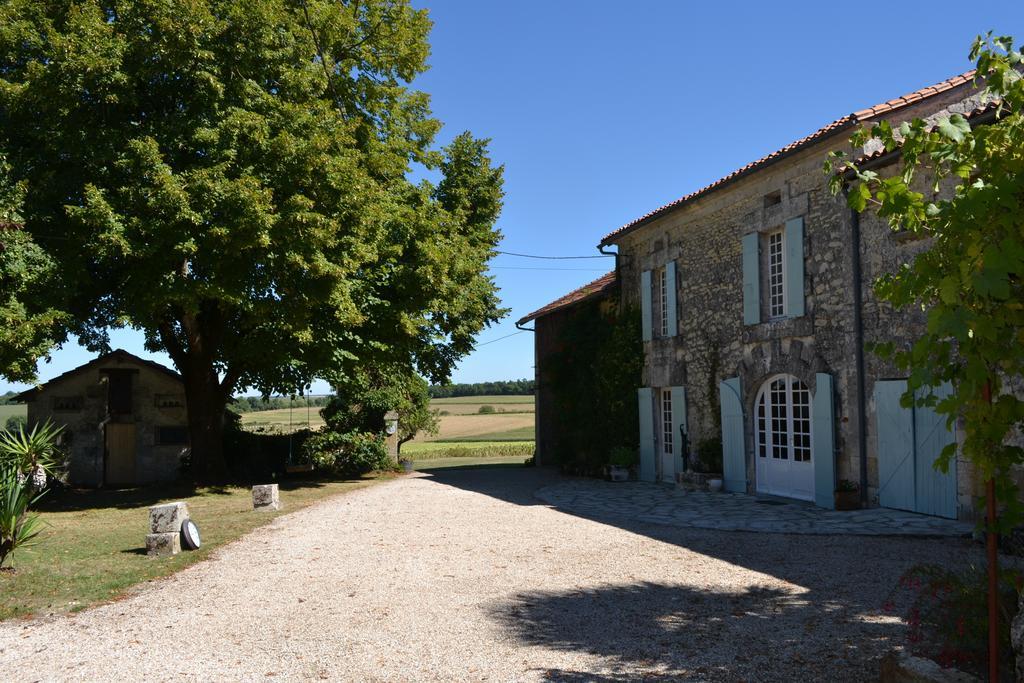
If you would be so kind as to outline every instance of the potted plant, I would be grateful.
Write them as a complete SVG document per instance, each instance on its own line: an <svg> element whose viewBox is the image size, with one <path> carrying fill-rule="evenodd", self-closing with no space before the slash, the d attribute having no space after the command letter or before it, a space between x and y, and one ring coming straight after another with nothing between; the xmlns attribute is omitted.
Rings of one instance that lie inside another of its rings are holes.
<svg viewBox="0 0 1024 683"><path fill-rule="evenodd" d="M834 505L836 510L854 510L860 508L860 493L858 484L849 480L843 479L838 481L834 493Z"/></svg>
<svg viewBox="0 0 1024 683"><path fill-rule="evenodd" d="M406 458L399 458L399 464L402 468L404 472L408 473L413 471L413 460Z"/></svg>
<svg viewBox="0 0 1024 683"><path fill-rule="evenodd" d="M606 467L606 473L609 480L614 481L628 481L630 477L630 469L635 464L636 458L636 454L634 450L626 447L613 447L609 452L609 461Z"/></svg>

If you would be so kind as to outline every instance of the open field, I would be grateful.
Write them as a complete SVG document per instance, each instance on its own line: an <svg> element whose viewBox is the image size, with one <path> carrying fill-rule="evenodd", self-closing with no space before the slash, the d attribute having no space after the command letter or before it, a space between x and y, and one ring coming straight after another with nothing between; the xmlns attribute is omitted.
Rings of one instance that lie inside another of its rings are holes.
<svg viewBox="0 0 1024 683"><path fill-rule="evenodd" d="M503 404L534 405L534 396L530 395L497 395L493 396L474 396L441 398L431 399L431 405L435 407L440 407L445 405L460 404L475 404L479 405L486 404Z"/></svg>
<svg viewBox="0 0 1024 683"><path fill-rule="evenodd" d="M412 442L447 441L515 441L530 440L534 435L535 416L531 413L514 414L460 415L441 416L440 421L440 432L436 435L421 434Z"/></svg>
<svg viewBox="0 0 1024 683"><path fill-rule="evenodd" d="M493 441L529 441L533 439L535 416L532 396L495 396L435 400L430 404L453 414L440 416L440 432L436 435L423 434L404 446L403 451L416 444L441 441L450 442ZM286 409L246 412L241 415L242 425L247 429L267 429L284 433L306 428L319 429L325 424L316 407L309 411L307 423L307 410L297 407L290 411ZM478 414L480 405L493 405L497 409L506 411L487 414Z"/></svg>
<svg viewBox="0 0 1024 683"><path fill-rule="evenodd" d="M47 614L81 610L94 603L116 599L136 584L170 574L208 557L211 551L288 512L298 510L331 495L347 492L375 483L375 478L342 482L282 482L281 487L282 512L256 512L252 510L251 489L238 487L191 489L183 486L106 491L69 491L45 497L40 505L45 526L37 545L14 553L15 574L0 573L0 619L29 614ZM203 545L197 552L184 551L173 557L157 559L146 557L144 545L148 527L148 506L180 499L189 503L191 516L200 527Z"/></svg>
<svg viewBox="0 0 1024 683"><path fill-rule="evenodd" d="M14 416L18 416L25 417L27 414L27 406L23 404L10 404L8 405L0 405L0 429L2 429L8 418Z"/></svg>
<svg viewBox="0 0 1024 683"><path fill-rule="evenodd" d="M305 429L308 425L310 429L317 430L325 424L320 414L320 408L314 407L309 408L307 423L307 411L305 407L296 407L291 410L287 408L263 411L249 411L241 414L241 423L244 428L251 430L258 428L267 428L284 433Z"/></svg>

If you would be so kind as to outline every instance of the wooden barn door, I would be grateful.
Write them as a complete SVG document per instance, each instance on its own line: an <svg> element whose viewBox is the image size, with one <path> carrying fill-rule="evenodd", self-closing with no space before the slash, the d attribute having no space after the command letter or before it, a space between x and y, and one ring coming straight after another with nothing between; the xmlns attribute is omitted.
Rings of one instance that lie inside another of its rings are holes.
<svg viewBox="0 0 1024 683"><path fill-rule="evenodd" d="M105 445L106 451L105 484L112 486L135 484L136 479L135 467L136 455L136 427L134 423L107 423L105 430Z"/></svg>

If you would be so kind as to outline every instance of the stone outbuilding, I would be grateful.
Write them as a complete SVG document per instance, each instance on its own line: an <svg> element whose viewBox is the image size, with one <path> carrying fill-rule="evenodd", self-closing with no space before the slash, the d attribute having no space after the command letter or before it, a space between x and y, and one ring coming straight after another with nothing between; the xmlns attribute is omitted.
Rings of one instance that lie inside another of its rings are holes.
<svg viewBox="0 0 1024 683"><path fill-rule="evenodd" d="M185 394L182 379L178 373L157 363L140 358L123 350L115 350L19 395L15 400L27 403L28 425L49 421L64 427L63 440L69 459L69 483L78 486L130 486L175 480L178 476L189 448Z"/></svg>
<svg viewBox="0 0 1024 683"><path fill-rule="evenodd" d="M841 479L859 485L863 503L953 518L971 518L980 483L966 462L957 461L944 474L931 467L939 451L959 435L930 409L901 407L907 376L867 350L872 342L909 343L924 326L923 313L893 310L877 300L871 284L928 247L926 241L893 230L875 214L851 212L842 196L831 195L822 165L829 151L840 149L864 159L883 175L897 171L898 155L872 149L850 150L848 140L854 129L887 119L893 126L915 117L931 121L959 112L978 126L995 117L968 73L841 118L707 186L651 212L604 236L599 249L617 248L616 276L621 304L641 309L645 376L637 396L640 424L640 479L676 482L683 468L683 444L721 437L725 488L730 491L801 499L833 508L834 492ZM545 338L543 312L537 322L537 379L543 386ZM538 450L544 454L538 422Z"/></svg>
<svg viewBox="0 0 1024 683"><path fill-rule="evenodd" d="M617 281L616 272L612 271L516 321L516 327L529 330L523 326L532 321L534 325L535 337L535 462L539 465L554 464L553 451L557 447L561 413L557 406L552 384L552 371L553 358L571 343L564 331L570 316L585 303L598 303L601 308L614 301L617 296Z"/></svg>

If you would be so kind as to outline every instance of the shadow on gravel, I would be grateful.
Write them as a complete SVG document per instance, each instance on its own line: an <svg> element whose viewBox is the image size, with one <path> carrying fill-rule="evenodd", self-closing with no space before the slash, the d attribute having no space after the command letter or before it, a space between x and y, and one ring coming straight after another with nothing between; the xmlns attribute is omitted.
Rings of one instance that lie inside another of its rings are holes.
<svg viewBox="0 0 1024 683"><path fill-rule="evenodd" d="M729 591L705 576L700 586L688 585L688 559L680 558L679 584L639 582L563 592L522 592L489 607L490 615L521 643L595 654L620 662L627 674L605 674L608 678L572 671L551 671L550 680L637 680L636 670L667 680L817 680L850 681L876 680L880 656L905 641L905 625L893 615L905 614L910 594L893 593L901 575L918 562L956 566L982 559L978 547L968 541L858 536L810 536L710 530L664 526L621 517L594 517L563 511L787 582L786 590L768 590L754 574ZM522 470L438 472L431 477L438 483L488 495L517 505L539 505L532 492L559 479L558 473L528 467Z"/></svg>
<svg viewBox="0 0 1024 683"><path fill-rule="evenodd" d="M510 600L492 607L491 616L524 644L591 654L611 659L633 673L595 675L576 672L548 672L549 680L759 680L869 680L878 675L875 661L902 628L892 623L863 623L840 639L830 636L831 627L852 617L848 606L832 602L814 603L804 594L757 587L731 592L645 582L566 592L520 592ZM635 669L644 668L644 676L638 676Z"/></svg>

